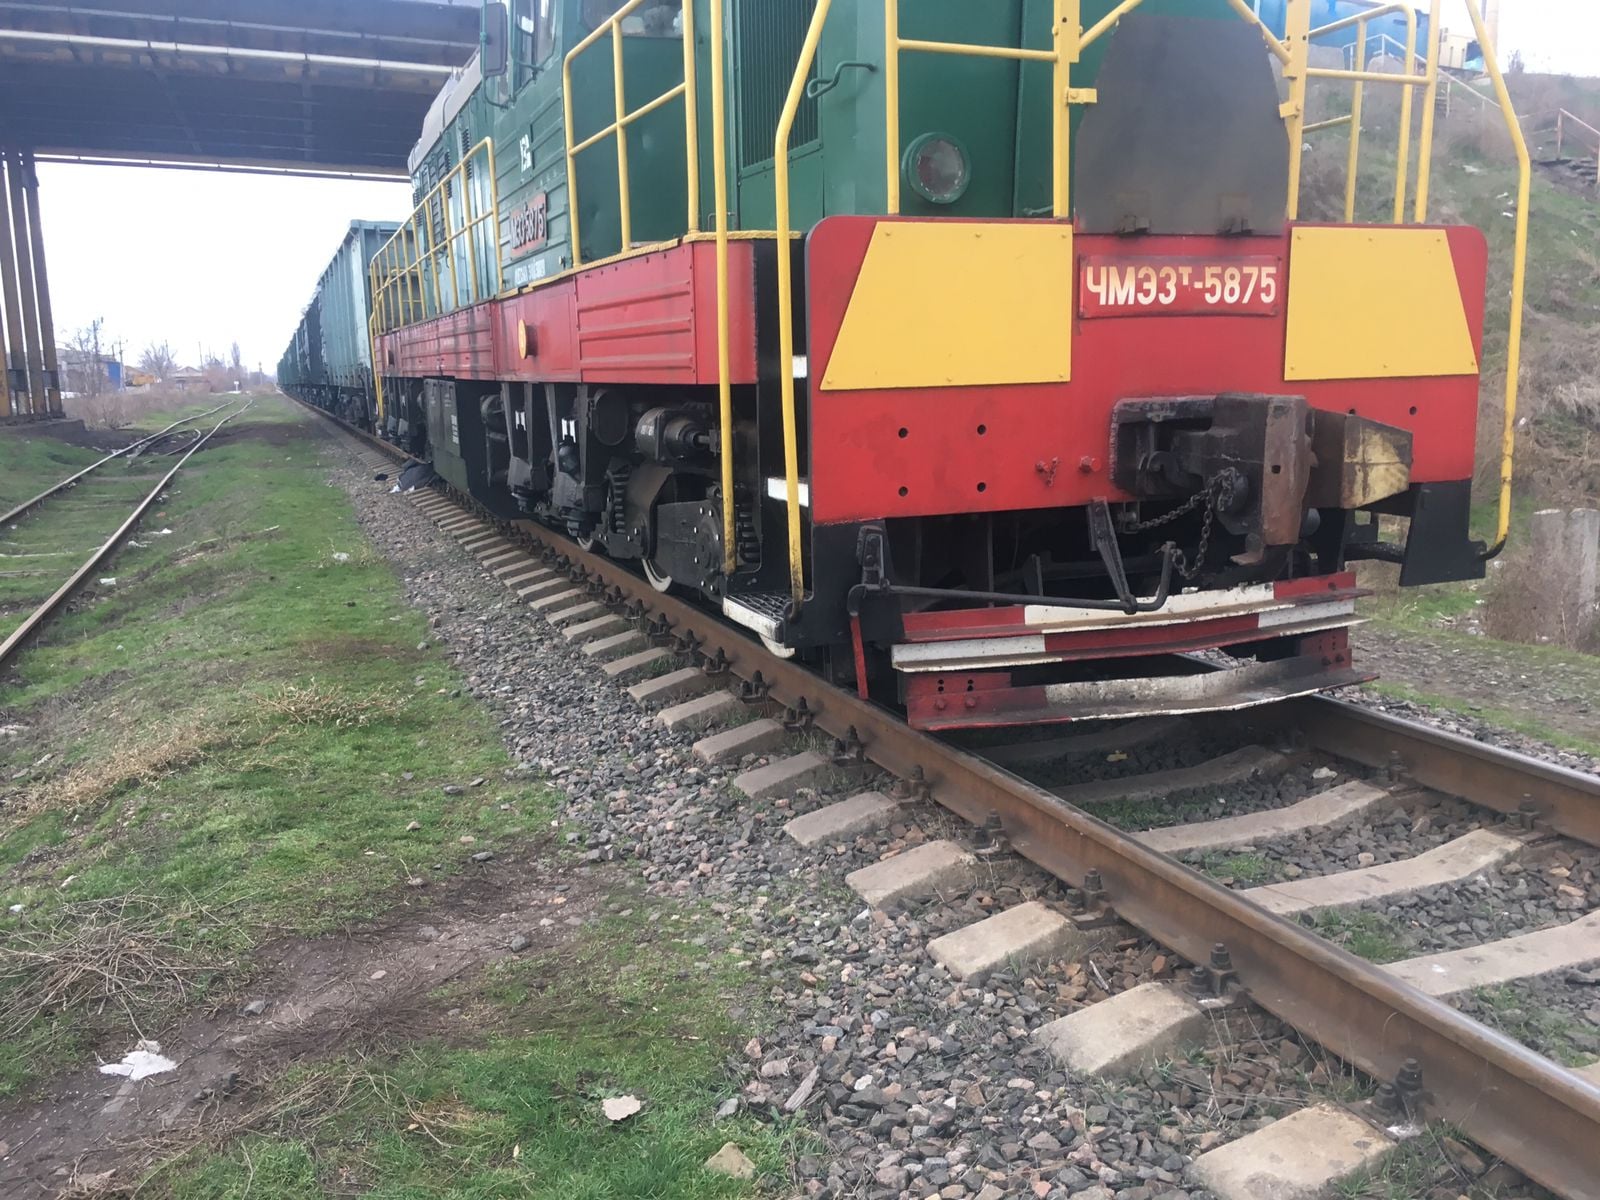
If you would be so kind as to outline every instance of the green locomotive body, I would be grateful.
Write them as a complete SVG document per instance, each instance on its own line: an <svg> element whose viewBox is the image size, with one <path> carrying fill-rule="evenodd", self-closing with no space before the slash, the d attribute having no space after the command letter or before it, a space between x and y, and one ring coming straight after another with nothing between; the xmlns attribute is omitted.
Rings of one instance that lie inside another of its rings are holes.
<svg viewBox="0 0 1600 1200"><path fill-rule="evenodd" d="M477 61L439 98L411 162L417 202L487 137L493 142L504 287L523 287L573 266L564 128L563 58L621 6L621 0L511 0L505 70L486 78ZM1051 214L1050 68L1046 63L933 55L907 56L900 77L900 120L906 172L900 211L909 217L1024 218ZM790 151L792 227L807 230L828 215L885 213L885 28L881 2L836 0L797 117ZM729 221L732 230L769 230L774 227L773 134L816 1L736 0L727 8ZM685 128L681 103L674 101L630 123L626 135L633 243L661 243L688 233ZM900 32L906 39L1049 50L1051 0L919 0L905 6ZM677 0L660 0L623 21L625 107L632 112L685 80L680 7ZM582 261L591 263L622 251L616 141L608 136L576 155ZM615 121L614 50L605 37L572 62L573 141L579 145ZM915 152L929 135L949 140L965 160L954 187L937 193L917 177ZM1226 0L1146 0L1141 12L1237 22ZM710 0L695 0L695 57L698 78L711 78ZM708 137L699 142L699 230L712 228L713 159ZM1109 39L1092 45L1071 72L1073 88L1092 88ZM1111 12L1117 0L1083 0L1081 20L1089 27ZM701 131L712 129L710 89L700 87ZM529 237L524 226L542 225L544 237ZM491 4L486 20L508 20Z"/></svg>

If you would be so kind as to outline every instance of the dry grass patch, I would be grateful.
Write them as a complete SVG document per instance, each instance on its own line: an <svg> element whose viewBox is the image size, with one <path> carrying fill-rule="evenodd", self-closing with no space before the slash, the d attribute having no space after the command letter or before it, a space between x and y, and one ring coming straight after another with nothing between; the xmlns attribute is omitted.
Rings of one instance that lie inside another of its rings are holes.
<svg viewBox="0 0 1600 1200"><path fill-rule="evenodd" d="M199 934L224 928L222 916L191 899L179 905L139 894L64 903L41 918L25 914L0 943L0 1037L16 1036L41 1017L69 1009L99 1014L116 1005L131 1016L135 1007L187 1001L200 983L225 965L196 952Z"/></svg>
<svg viewBox="0 0 1600 1200"><path fill-rule="evenodd" d="M356 691L336 685L320 684L314 680L304 685L286 684L261 695L260 708L280 723L300 727L322 727L336 729L363 728L375 722L391 720L399 715L406 706L407 698L397 690Z"/></svg>
<svg viewBox="0 0 1600 1200"><path fill-rule="evenodd" d="M195 712L151 733L125 733L105 751L67 769L62 775L21 796L19 804L8 806L7 816L14 821L48 808L75 811L95 809L126 788L153 785L205 760L217 751L237 745L241 735L235 720L208 711Z"/></svg>

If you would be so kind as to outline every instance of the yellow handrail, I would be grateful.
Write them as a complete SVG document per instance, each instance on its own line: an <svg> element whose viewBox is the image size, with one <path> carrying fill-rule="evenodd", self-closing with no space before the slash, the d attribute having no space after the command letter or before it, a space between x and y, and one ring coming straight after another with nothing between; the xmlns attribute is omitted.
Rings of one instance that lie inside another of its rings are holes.
<svg viewBox="0 0 1600 1200"><path fill-rule="evenodd" d="M382 371L378 352L376 323L378 315L375 306L368 323L369 341L369 352L372 360L375 397L377 409L377 427L380 434L383 430L385 422L385 400L382 383Z"/></svg>
<svg viewBox="0 0 1600 1200"><path fill-rule="evenodd" d="M498 295L501 289L500 219L493 138L481 140L424 196L411 215L375 255L370 266L373 291L373 310L380 334L421 319L442 315ZM428 311L426 289L415 306L411 298L414 278L425 268L433 274L433 312ZM482 174L475 177L482 182L489 202L480 208L477 189L468 178L470 166L481 158ZM433 202L438 202L446 236L435 242L429 220ZM465 297L460 284L458 247L465 240L467 285ZM492 280L480 275L479 252L492 259ZM460 225L452 201L452 184L460 198ZM450 281L448 305L442 279L446 275ZM485 239L478 232L487 224L491 235ZM427 230L426 247L420 233Z"/></svg>
<svg viewBox="0 0 1600 1200"><path fill-rule="evenodd" d="M738 568L735 493L733 413L731 383L730 291L729 280L729 226L726 124L726 80L724 56L724 12L721 0L714 0L710 3L712 94L714 212L717 278L717 332L720 438L720 470L722 487L724 572L730 578Z"/></svg>
<svg viewBox="0 0 1600 1200"><path fill-rule="evenodd" d="M1492 81L1518 161L1519 179L1515 227L1501 458L1501 478L1496 539L1489 551L1490 558L1499 553L1507 541L1510 529L1515 439L1526 272L1532 168L1531 157L1494 49L1477 6L1468 0L1466 5L1487 71Z"/></svg>
<svg viewBox="0 0 1600 1200"><path fill-rule="evenodd" d="M777 248L780 353L779 362L785 468L788 553L792 602L797 609L804 597L804 584L799 499L793 316L794 312L789 175L789 148L794 124L833 0L818 0L779 121L774 144L774 177ZM892 8L898 0L886 0L886 4Z"/></svg>
<svg viewBox="0 0 1600 1200"><path fill-rule="evenodd" d="M626 107L623 21L647 0L629 0L566 53L562 63L569 223L573 268L582 264L576 160L578 154L610 136L616 139L621 251L625 253L632 247L631 192L628 163L627 130L634 122L682 96L685 109L687 229L691 233L700 232L700 217L698 133L698 96L694 38L694 0L683 0L680 10L683 51L684 80L632 111ZM574 143L572 66L576 57L610 33L612 45L614 121L581 142ZM714 30L722 26L721 0L712 0ZM713 39L713 59L722 58L720 39ZM719 130L725 127L723 121L716 121Z"/></svg>
<svg viewBox="0 0 1600 1200"><path fill-rule="evenodd" d="M1425 67L1429 82L1424 98L1423 120L1420 135L1418 172L1413 221L1420 224L1426 221L1429 188L1431 180L1431 164L1437 101L1440 50L1441 46L1440 7L1441 0L1430 0L1428 54Z"/></svg>
<svg viewBox="0 0 1600 1200"><path fill-rule="evenodd" d="M1229 4L1240 17L1256 27L1270 51L1282 64L1287 65L1290 60L1290 50L1271 30L1245 0L1228 0Z"/></svg>
<svg viewBox="0 0 1600 1200"><path fill-rule="evenodd" d="M1288 183L1286 212L1290 220L1297 219L1299 211L1305 116L1307 100L1311 8L1309 0L1289 0L1286 8L1284 45L1289 55L1283 64L1283 74L1289 86L1289 99L1281 109L1289 144Z"/></svg>
<svg viewBox="0 0 1600 1200"><path fill-rule="evenodd" d="M1344 219L1346 223L1354 223L1357 192L1365 81L1357 80L1353 83L1350 119L1350 136L1347 154L1347 178L1345 196ZM1363 55L1366 42L1366 22L1363 18L1357 24L1359 46ZM1360 61L1365 66L1364 56Z"/></svg>
<svg viewBox="0 0 1600 1200"><path fill-rule="evenodd" d="M1354 116L1360 111L1363 85L1368 82L1395 84L1402 87L1399 142L1397 153L1393 224L1403 223L1409 182L1409 159L1411 140L1413 89L1419 86L1436 87L1436 70L1419 77L1412 74L1416 60L1417 12L1411 3L1393 3L1336 20L1311 30L1308 37L1312 40L1355 25L1358 32L1357 70L1307 67L1307 77L1348 80L1353 81L1355 89L1352 102L1350 172L1346 192L1346 221L1353 221L1355 180L1359 154L1359 122ZM1389 14L1403 14L1407 26L1405 69L1400 75L1365 71L1365 54L1367 21ZM1315 127L1327 127L1325 122Z"/></svg>

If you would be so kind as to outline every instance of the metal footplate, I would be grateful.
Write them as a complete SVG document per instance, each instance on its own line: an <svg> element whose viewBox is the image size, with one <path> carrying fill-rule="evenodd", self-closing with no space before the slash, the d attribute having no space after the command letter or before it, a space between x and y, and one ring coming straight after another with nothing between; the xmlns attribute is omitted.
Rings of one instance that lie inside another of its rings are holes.
<svg viewBox="0 0 1600 1200"><path fill-rule="evenodd" d="M785 658L793 654L792 649L785 651L781 648L785 637L785 624L791 597L786 591L740 593L723 597L722 614L730 621L754 632L768 643L768 649Z"/></svg>

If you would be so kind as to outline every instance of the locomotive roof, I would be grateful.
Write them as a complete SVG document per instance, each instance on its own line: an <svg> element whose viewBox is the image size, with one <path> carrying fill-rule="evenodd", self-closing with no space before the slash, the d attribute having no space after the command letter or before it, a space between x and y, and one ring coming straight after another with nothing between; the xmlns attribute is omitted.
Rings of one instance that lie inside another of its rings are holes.
<svg viewBox="0 0 1600 1200"><path fill-rule="evenodd" d="M454 120L483 80L481 52L475 52L466 65L453 73L445 82L425 115L419 139L408 156L408 170L415 175L424 158L441 137L445 128Z"/></svg>

